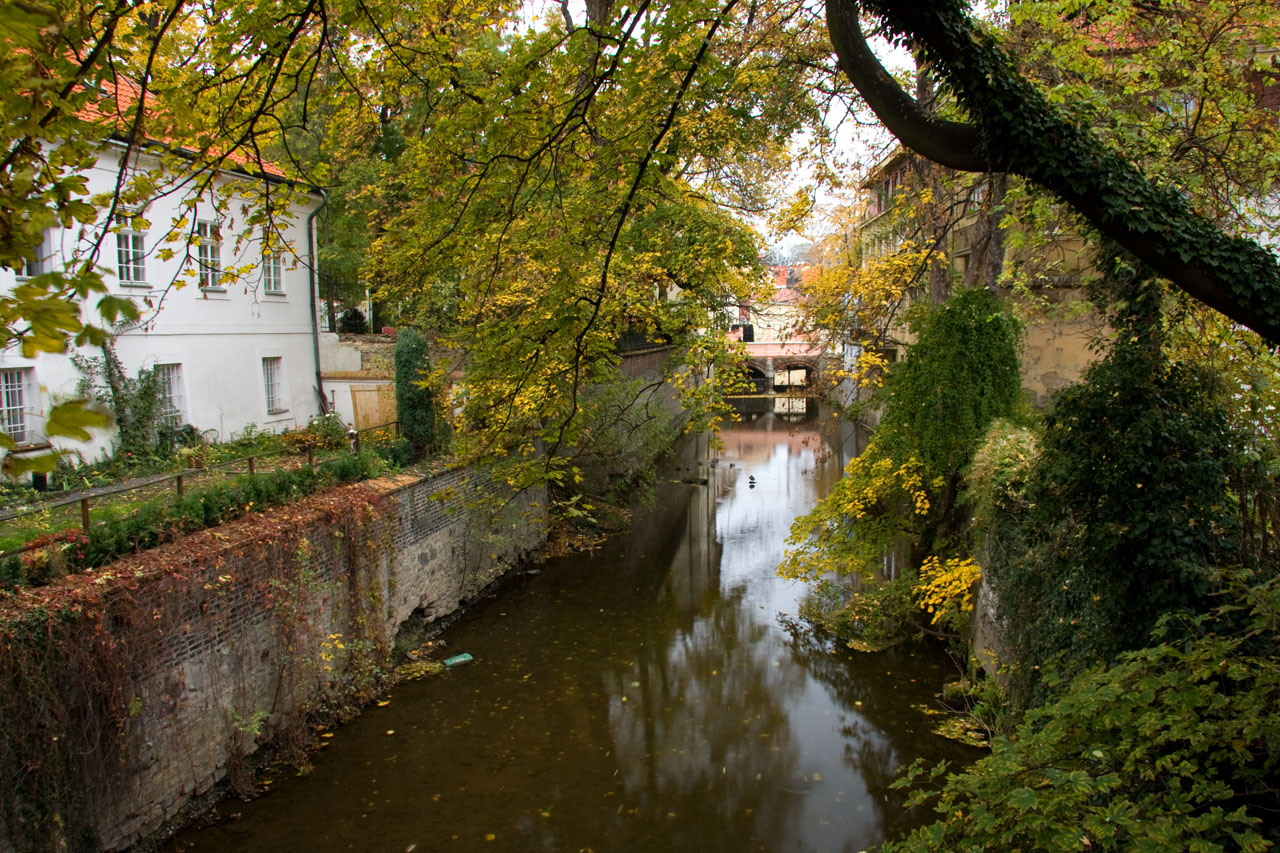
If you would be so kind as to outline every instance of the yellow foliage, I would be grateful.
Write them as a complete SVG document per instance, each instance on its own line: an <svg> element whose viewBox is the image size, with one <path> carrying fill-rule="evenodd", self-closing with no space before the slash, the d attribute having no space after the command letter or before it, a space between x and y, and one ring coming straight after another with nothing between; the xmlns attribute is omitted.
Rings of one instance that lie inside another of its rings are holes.
<svg viewBox="0 0 1280 853"><path fill-rule="evenodd" d="M981 566L971 558L950 558L944 562L936 556L929 556L921 566L919 573L919 582L916 590L921 608L932 614L931 622L935 625L947 618L962 613L971 613L974 608L974 589L981 576Z"/></svg>
<svg viewBox="0 0 1280 853"><path fill-rule="evenodd" d="M930 506L928 494L924 486L921 463L913 457L897 468L889 457L880 457L868 463L865 455L853 459L846 468L846 475L855 487L847 491L842 509L847 516L861 520L879 501L890 499L899 493L905 495L914 513L922 516L927 514Z"/></svg>

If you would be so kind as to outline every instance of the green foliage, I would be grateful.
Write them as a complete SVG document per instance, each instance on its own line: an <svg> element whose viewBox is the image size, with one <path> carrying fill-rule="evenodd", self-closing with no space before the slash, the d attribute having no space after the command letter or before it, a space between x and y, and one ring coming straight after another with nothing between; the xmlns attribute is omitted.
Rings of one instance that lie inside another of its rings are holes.
<svg viewBox="0 0 1280 853"><path fill-rule="evenodd" d="M1007 419L998 419L992 423L965 474L966 484L963 498L971 509L973 546L979 561L983 566L1002 565L1008 562L1014 552L1021 554L1025 546L1022 536L1029 506L1027 483L1039 460L1039 432L1031 427L1019 425Z"/></svg>
<svg viewBox="0 0 1280 853"><path fill-rule="evenodd" d="M160 429L163 424L164 389L159 376L154 369L140 368L136 377L129 377L125 372L111 341L106 341L101 346L102 355L98 357L72 355L72 361L82 374L76 393L97 401L109 409L113 416L117 428L118 442L115 449L115 454L142 457L156 455Z"/></svg>
<svg viewBox="0 0 1280 853"><path fill-rule="evenodd" d="M759 238L733 211L763 214L778 205L775 178L786 173L788 138L806 125L816 129L810 155L820 161L830 141L807 82L826 50L819 20L780 6L681 0L626 8L617 4L587 4L588 20L571 10L475 37L439 68L407 56L400 89L387 117L353 109L334 127L370 153L387 141L395 178L385 181L386 167L368 166L371 180L359 202L369 206L374 234L365 271L383 302L401 313L401 324L428 327L466 371L454 446L461 459L497 463L515 488L572 481L574 448L592 444L596 428L587 389L624 380L618 369L617 341L630 330L643 331L650 340L670 340L689 369L677 382L699 427L723 415L724 372L707 383L707 367L730 362L725 307L745 301L763 283Z"/></svg>
<svg viewBox="0 0 1280 853"><path fill-rule="evenodd" d="M397 438L384 442L380 442L373 444L371 449L392 468L398 469L407 467L413 463L417 457L412 443L407 438Z"/></svg>
<svg viewBox="0 0 1280 853"><path fill-rule="evenodd" d="M1017 325L995 296L980 288L958 292L950 301L924 312L916 321L917 340L907 351L906 359L891 370L886 385L883 417L864 453L850 462L844 476L815 508L793 524L788 555L780 569L784 575L817 578L831 572L869 574L888 551L908 542L917 562L940 547L967 550L959 535L964 517L956 499L964 470L991 420L1015 414L1021 402Z"/></svg>
<svg viewBox="0 0 1280 853"><path fill-rule="evenodd" d="M243 476L232 482L190 492L174 503L148 502L125 516L93 526L87 537L79 530L60 531L36 542L37 550L5 561L0 567L0 583L16 586L37 586L65 574L105 565L123 555L147 550L184 533L190 533L242 517L247 512L281 505L337 484L356 482L381 475L388 467L381 454L369 449L357 455L343 454L312 468L305 466Z"/></svg>
<svg viewBox="0 0 1280 853"><path fill-rule="evenodd" d="M314 450L332 450L346 447L349 441L347 427L336 414L313 416L305 427L285 432L279 435L280 442L283 446L296 452L305 452L309 449Z"/></svg>
<svg viewBox="0 0 1280 853"><path fill-rule="evenodd" d="M799 613L802 617L844 640L849 647L862 651L878 651L902 641L916 633L916 620L920 613L912 594L912 579L904 576L897 579L869 584L857 590L850 589L846 584L826 579L818 581L802 603Z"/></svg>
<svg viewBox="0 0 1280 853"><path fill-rule="evenodd" d="M431 366L427 340L418 330L411 328L400 328L397 333L395 352L396 409L401 435L409 441L419 455L430 453L439 448L443 431L442 419L436 401L436 392L431 386Z"/></svg>
<svg viewBox="0 0 1280 853"><path fill-rule="evenodd" d="M1161 614L1180 609L1200 610L1215 584L1216 567L1238 559L1238 527L1229 507L1226 488L1235 459L1233 438L1217 400L1215 378L1190 365L1170 361L1163 353L1159 319L1162 288L1146 274L1117 263L1108 278L1118 298L1110 312L1118 339L1108 355L1088 369L1081 383L1064 390L1055 401L1029 469L1010 464L1004 484L979 494L979 538L989 538L986 569L999 603L1014 664L1014 697L1024 702L1039 692L1038 669L1063 654L1069 671L1111 659L1120 651L1140 647ZM995 507L1002 500L1006 517Z"/></svg>
<svg viewBox="0 0 1280 853"><path fill-rule="evenodd" d="M881 21L890 38L912 47L963 110L975 138L969 155L993 169L1027 177L1064 199L1097 227L1196 297L1273 341L1280 339L1280 260L1263 246L1218 227L1212 219L1194 210L1182 188L1172 183L1149 180L1123 150L1108 146L1091 130L1091 124L1061 109L1025 76L998 36L972 18L968 5L954 1L904 5L887 0L865 0L858 6ZM1274 43L1274 8L1259 2L1257 15L1273 27L1262 32L1264 42ZM1274 121L1274 117L1241 114L1224 123L1223 132L1252 120ZM1241 91L1252 88L1244 74L1248 68L1236 66ZM1143 42L1122 30L1117 35L1126 41ZM1251 49L1247 34L1234 34L1244 39L1240 49ZM1145 4L1134 4L1133 13L1145 13ZM1219 191L1229 195L1229 187L1219 184Z"/></svg>
<svg viewBox="0 0 1280 853"><path fill-rule="evenodd" d="M884 436L885 450L896 460L915 457L924 465L926 480L954 478L967 465L992 419L1014 415L1022 398L1018 351L1021 333L1016 320L999 299L983 288L960 291L940 306L923 308L924 315L913 320L912 329L917 335L903 363L894 368L885 390L884 413L876 433Z"/></svg>
<svg viewBox="0 0 1280 853"><path fill-rule="evenodd" d="M926 773L918 762L897 786L919 786L930 780L942 786L935 805L940 821L881 849L887 853L947 850L1268 850L1280 839L1273 815L1278 807L1276 781L1280 768L1280 672L1274 664L1280 641L1280 594L1275 581L1235 576L1211 616L1163 619L1152 646L1121 655L1114 664L1091 667L1064 686L1055 702L1031 712L1013 736L996 741L991 755L964 772L943 779L944 765ZM931 794L923 788L914 795L916 802L927 801Z"/></svg>
<svg viewBox="0 0 1280 853"><path fill-rule="evenodd" d="M369 326L364 314L358 307L350 307L343 311L338 320L338 332L353 334L369 334Z"/></svg>
<svg viewBox="0 0 1280 853"><path fill-rule="evenodd" d="M1210 0L1153 7L1140 0L1115 0L1089 8L1086 23L1074 0L1036 0L1011 6L1002 37L1022 70L1042 84L1047 101L1083 124L1138 165L1146 175L1175 185L1200 213L1234 233L1261 236L1280 225L1262 200L1280 173L1280 129L1274 115L1258 97L1261 82L1275 83L1269 49L1280 43L1280 24L1271 0ZM1099 50L1105 40L1113 50Z"/></svg>

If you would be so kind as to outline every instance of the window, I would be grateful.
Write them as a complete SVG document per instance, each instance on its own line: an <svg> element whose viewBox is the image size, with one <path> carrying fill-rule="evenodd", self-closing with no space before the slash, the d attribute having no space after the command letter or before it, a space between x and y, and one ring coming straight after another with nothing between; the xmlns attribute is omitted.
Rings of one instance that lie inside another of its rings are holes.
<svg viewBox="0 0 1280 853"><path fill-rule="evenodd" d="M284 295L282 272L282 260L279 252L269 251L264 251L262 264L263 286L264 294Z"/></svg>
<svg viewBox="0 0 1280 853"><path fill-rule="evenodd" d="M30 441L26 414L27 371L20 369L0 370L0 428L19 444L24 444Z"/></svg>
<svg viewBox="0 0 1280 853"><path fill-rule="evenodd" d="M220 289L221 263L220 253L221 245L220 227L217 223L210 221L198 221L196 228L199 283L200 288Z"/></svg>
<svg viewBox="0 0 1280 853"><path fill-rule="evenodd" d="M120 218L120 226L116 233L117 255L117 275L121 284L133 286L145 284L145 233L134 226L135 218L141 215L136 212L126 212Z"/></svg>
<svg viewBox="0 0 1280 853"><path fill-rule="evenodd" d="M49 260L48 237L47 233L42 236L41 242L36 248L36 256L34 260L25 259L22 268L18 271L17 276L20 280L29 278L49 271Z"/></svg>
<svg viewBox="0 0 1280 853"><path fill-rule="evenodd" d="M170 427L180 426L185 420L185 403L183 395L181 364L156 364L154 369L161 392L160 411L160 419L163 424Z"/></svg>
<svg viewBox="0 0 1280 853"><path fill-rule="evenodd" d="M266 357L262 359L265 400L268 414L276 414L286 411L283 402L282 373L282 357Z"/></svg>

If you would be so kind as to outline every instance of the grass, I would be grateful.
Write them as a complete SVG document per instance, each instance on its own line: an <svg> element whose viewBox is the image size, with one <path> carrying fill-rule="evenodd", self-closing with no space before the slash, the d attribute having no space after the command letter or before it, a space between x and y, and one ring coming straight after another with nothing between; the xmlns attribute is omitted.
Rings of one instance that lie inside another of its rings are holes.
<svg viewBox="0 0 1280 853"><path fill-rule="evenodd" d="M77 478L85 485L77 488L104 488L120 483L120 479L108 479L107 475L124 468L132 478L158 474L171 475L160 481L113 493L90 496L90 529L122 520L157 507L175 504L178 498L175 474L182 473L184 494L191 494L233 481L249 473L249 456L255 457L255 472L262 474L302 467L308 462L305 451L293 452L283 436L260 433L247 439L208 447L201 468L184 468L178 459L169 460L163 471L149 460L138 466L104 464L92 467L84 466L85 474ZM28 488L10 489L9 505L13 510L27 505L34 511L0 522L0 553L21 549L38 536L82 526L81 503L78 499L62 506L52 506L64 498L56 492L42 494ZM345 448L316 450L312 459L317 466L326 461L349 455ZM64 481L75 484L77 477L70 474ZM387 442L368 442L375 447Z"/></svg>

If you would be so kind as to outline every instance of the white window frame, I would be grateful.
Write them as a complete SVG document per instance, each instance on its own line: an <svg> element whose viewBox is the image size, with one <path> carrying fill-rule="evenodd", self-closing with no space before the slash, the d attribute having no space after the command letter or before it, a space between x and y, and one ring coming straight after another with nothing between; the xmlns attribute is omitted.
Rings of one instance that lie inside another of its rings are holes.
<svg viewBox="0 0 1280 853"><path fill-rule="evenodd" d="M196 239L198 282L201 290L214 291L224 290L221 281L222 270L221 257L221 227L219 222L211 220L198 220L196 224Z"/></svg>
<svg viewBox="0 0 1280 853"><path fill-rule="evenodd" d="M0 370L0 430L9 435L19 445L31 443L29 412L27 406L27 400L29 396L29 370L22 368L7 368Z"/></svg>
<svg viewBox="0 0 1280 853"><path fill-rule="evenodd" d="M266 355L261 358L264 396L266 411L268 416L280 415L288 412L283 361L283 356L277 355Z"/></svg>
<svg viewBox="0 0 1280 853"><path fill-rule="evenodd" d="M152 367L158 378L161 389L160 421L171 428L180 426L187 420L185 408L182 367L181 363L170 362L168 363L157 363Z"/></svg>
<svg viewBox="0 0 1280 853"><path fill-rule="evenodd" d="M116 233L117 257L117 278L122 286L147 286L145 260L146 255L145 232L134 227L133 222L135 216L142 215L136 211L124 211L119 218L119 227Z"/></svg>
<svg viewBox="0 0 1280 853"><path fill-rule="evenodd" d="M281 296L285 295L282 257L279 251L264 249L262 259L262 277L264 294L276 296Z"/></svg>

